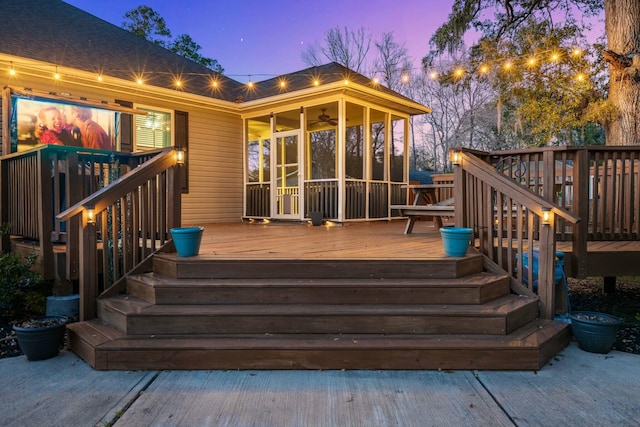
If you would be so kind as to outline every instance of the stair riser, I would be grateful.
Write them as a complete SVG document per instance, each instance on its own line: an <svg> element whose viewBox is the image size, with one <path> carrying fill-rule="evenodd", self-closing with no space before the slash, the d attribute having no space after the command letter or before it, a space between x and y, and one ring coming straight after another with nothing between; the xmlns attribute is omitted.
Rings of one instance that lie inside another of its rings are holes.
<svg viewBox="0 0 640 427"><path fill-rule="evenodd" d="M249 314L245 315L217 317L203 316L179 317L166 317L128 316L126 331L129 336L139 335L251 334L337 334L341 333L358 334L482 334L503 335L507 333L507 319L503 317L447 316L386 316L382 313L378 316L340 316L263 316Z"/></svg>
<svg viewBox="0 0 640 427"><path fill-rule="evenodd" d="M171 278L192 279L233 279L237 278L248 279L283 278L314 279L334 278L391 279L457 278L483 271L482 256L469 256L464 258L428 261L420 260L415 261L359 260L340 260L332 261L324 260L308 261L256 260L251 262L227 260L191 260L154 257L154 272Z"/></svg>
<svg viewBox="0 0 640 427"><path fill-rule="evenodd" d="M368 349L343 351L321 350L213 350L152 351L146 350L97 351L96 357L101 363L95 369L114 370L218 370L255 369L259 370L314 369L385 369L418 370L422 369L441 370L538 370L547 362L540 362L542 352L536 348L524 349L500 349L486 350L451 348L431 350L399 349L375 350ZM551 351L555 354L565 347L566 343L556 351Z"/></svg>
<svg viewBox="0 0 640 427"><path fill-rule="evenodd" d="M363 288L356 285L352 287L339 286L334 288L329 286L316 287L274 286L263 287L251 286L208 287L204 286L192 287L188 286L152 287L130 279L127 284L128 293L153 304L163 305L174 304L192 304L196 305L213 304L447 304L451 305L462 304L482 304L509 293L509 285L507 280L501 280L478 287L435 287L431 286L417 287L384 286Z"/></svg>

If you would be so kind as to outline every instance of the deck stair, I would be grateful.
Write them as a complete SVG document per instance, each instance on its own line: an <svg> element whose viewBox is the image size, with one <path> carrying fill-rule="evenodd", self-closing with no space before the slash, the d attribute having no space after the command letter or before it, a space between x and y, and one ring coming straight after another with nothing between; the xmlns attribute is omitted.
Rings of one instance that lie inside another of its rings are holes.
<svg viewBox="0 0 640 427"><path fill-rule="evenodd" d="M154 255L153 272L128 276L126 294L98 301L98 319L68 325L70 348L98 370L163 369L538 369L569 342L569 331L566 324L538 319L538 299L510 294L508 276L484 272L482 255L474 253L462 258L435 258L431 260L389 260L263 259L241 260L202 256L182 258L170 253Z"/></svg>

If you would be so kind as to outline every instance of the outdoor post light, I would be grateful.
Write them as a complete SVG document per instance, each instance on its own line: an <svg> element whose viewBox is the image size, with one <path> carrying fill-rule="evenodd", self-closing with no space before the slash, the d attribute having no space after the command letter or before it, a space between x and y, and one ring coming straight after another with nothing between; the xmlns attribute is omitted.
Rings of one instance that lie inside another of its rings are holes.
<svg viewBox="0 0 640 427"><path fill-rule="evenodd" d="M86 213L86 220L87 224L94 224L95 222L95 214L94 207L91 205L86 205L84 206Z"/></svg>
<svg viewBox="0 0 640 427"><path fill-rule="evenodd" d="M550 208L546 207L543 207L542 210L542 224L547 225L551 224L550 223L550 218L551 212Z"/></svg>
<svg viewBox="0 0 640 427"><path fill-rule="evenodd" d="M185 152L184 148L180 147L177 147L175 148L176 152L176 163L182 165L185 163Z"/></svg>
<svg viewBox="0 0 640 427"><path fill-rule="evenodd" d="M460 165L461 161L461 152L459 151L451 151L450 154L450 160L453 165Z"/></svg>

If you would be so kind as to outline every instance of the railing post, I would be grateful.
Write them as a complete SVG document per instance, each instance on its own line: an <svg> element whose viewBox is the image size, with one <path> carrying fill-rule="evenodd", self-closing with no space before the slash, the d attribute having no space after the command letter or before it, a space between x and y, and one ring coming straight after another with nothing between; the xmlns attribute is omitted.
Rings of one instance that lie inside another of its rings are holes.
<svg viewBox="0 0 640 427"><path fill-rule="evenodd" d="M74 280L78 279L78 261L79 255L78 240L78 234L80 217L77 214L67 221L66 228L66 265L63 279ZM78 202L82 199L82 175L79 175L78 162L78 156L77 152L68 152L66 160L67 169L64 184L66 188L66 207L71 206ZM83 174L84 170L79 173Z"/></svg>
<svg viewBox="0 0 640 427"><path fill-rule="evenodd" d="M9 184L8 173L8 168L6 162L0 160L0 224L8 223L9 219L8 198L8 188ZM10 237L8 233L6 234L0 235L0 253L10 252Z"/></svg>
<svg viewBox="0 0 640 427"><path fill-rule="evenodd" d="M550 150L544 150L543 153L543 198L549 201L555 203L556 201L554 194L555 182L555 155L554 151Z"/></svg>
<svg viewBox="0 0 640 427"><path fill-rule="evenodd" d="M582 219L573 226L573 235L572 252L573 256L571 273L578 278L582 278L587 276L587 248L590 206L589 193L590 176L589 159L589 151L585 148L579 148L575 154L573 172L573 213Z"/></svg>
<svg viewBox="0 0 640 427"><path fill-rule="evenodd" d="M457 227L466 227L466 222L467 202L465 199L465 189L466 187L465 174L462 161L461 163L453 166L454 172L454 184L453 194L455 207L454 214L454 222ZM462 152L460 157L463 157Z"/></svg>
<svg viewBox="0 0 640 427"><path fill-rule="evenodd" d="M184 167L184 165L176 164L176 165L168 169L168 181L169 179L168 188L168 214L167 223L169 228L177 227L181 227L181 185L180 178L182 171L179 169Z"/></svg>
<svg viewBox="0 0 640 427"><path fill-rule="evenodd" d="M540 229L539 267L538 276L538 293L540 300L540 316L544 319L553 319L555 310L555 293L554 288L555 266L555 214L551 213L549 221L549 224L541 224ZM530 265L533 264L531 259Z"/></svg>
<svg viewBox="0 0 640 427"><path fill-rule="evenodd" d="M86 214L83 211L80 215L78 231L80 260L79 269L79 286L80 302L79 313L80 321L90 320L96 317L97 279L97 249L96 226L95 222L88 222Z"/></svg>
<svg viewBox="0 0 640 427"><path fill-rule="evenodd" d="M37 195L38 209L38 233L40 257L42 268L42 275L45 280L54 278L54 261L53 246L51 240L53 228L52 184L51 173L51 164L48 155L49 151L39 151L37 154L37 170L39 186Z"/></svg>

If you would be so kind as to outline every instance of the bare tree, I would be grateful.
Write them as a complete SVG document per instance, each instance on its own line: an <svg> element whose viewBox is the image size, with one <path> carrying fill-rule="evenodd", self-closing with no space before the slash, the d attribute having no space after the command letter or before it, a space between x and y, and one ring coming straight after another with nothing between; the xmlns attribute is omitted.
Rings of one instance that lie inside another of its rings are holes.
<svg viewBox="0 0 640 427"><path fill-rule="evenodd" d="M332 62L336 62L354 71L361 73L365 72L366 58L370 49L372 36L362 27L355 31L351 31L346 28L333 27L327 31L322 42L310 45L302 54L302 58L304 62L311 66L320 65L327 60Z"/></svg>

